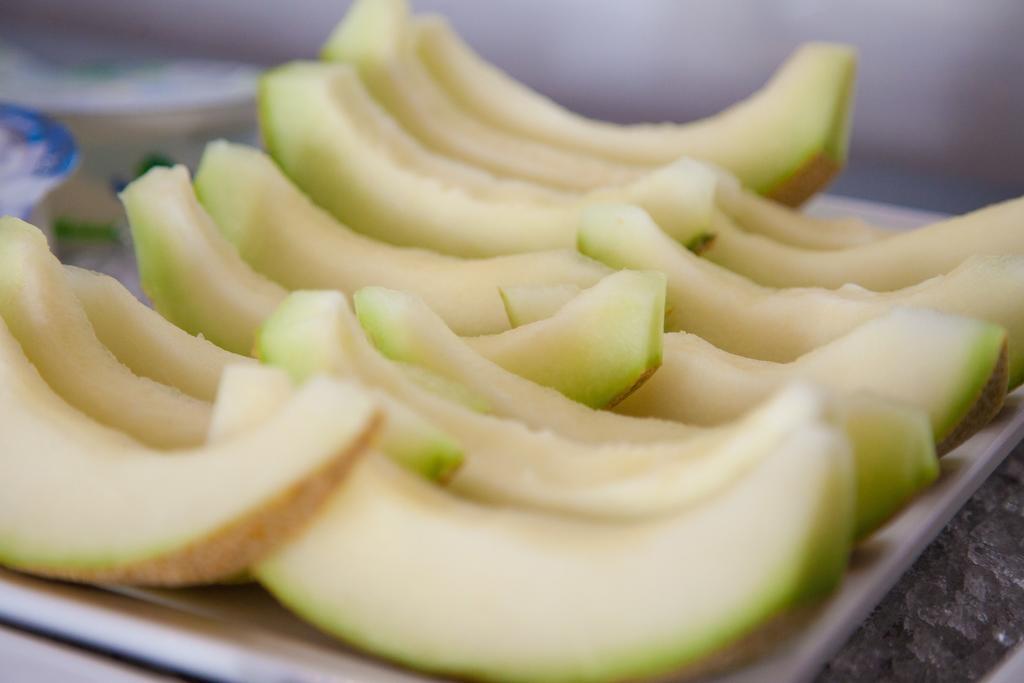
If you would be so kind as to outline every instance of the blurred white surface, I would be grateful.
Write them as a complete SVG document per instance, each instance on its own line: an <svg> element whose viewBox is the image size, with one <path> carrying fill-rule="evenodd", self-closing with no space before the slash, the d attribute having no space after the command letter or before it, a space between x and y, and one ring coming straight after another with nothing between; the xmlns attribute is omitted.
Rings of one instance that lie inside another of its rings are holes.
<svg viewBox="0 0 1024 683"><path fill-rule="evenodd" d="M172 683L172 679L135 670L52 641L0 627L0 681L12 683Z"/></svg>

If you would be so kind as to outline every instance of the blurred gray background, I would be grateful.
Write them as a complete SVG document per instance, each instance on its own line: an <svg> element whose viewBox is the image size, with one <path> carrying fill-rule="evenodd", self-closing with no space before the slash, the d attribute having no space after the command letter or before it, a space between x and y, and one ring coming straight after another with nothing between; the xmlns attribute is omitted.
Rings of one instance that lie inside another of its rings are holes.
<svg viewBox="0 0 1024 683"><path fill-rule="evenodd" d="M413 0L416 10L443 12L476 49L520 79L580 112L614 121L685 120L710 114L757 88L793 48L806 39L849 41L861 50L861 65L850 168L833 188L834 192L936 210L962 211L1005 197L1024 194L1024 0L630 0ZM0 38L46 50L69 50L83 36L102 37L104 49L113 53L217 56L269 64L288 59L312 56L349 3L339 0L87 0L1 0Z"/></svg>

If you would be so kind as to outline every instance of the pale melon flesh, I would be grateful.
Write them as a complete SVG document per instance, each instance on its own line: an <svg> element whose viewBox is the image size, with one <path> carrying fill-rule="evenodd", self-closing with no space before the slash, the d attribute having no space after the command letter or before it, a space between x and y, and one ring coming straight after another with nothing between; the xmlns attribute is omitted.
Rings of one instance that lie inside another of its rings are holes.
<svg viewBox="0 0 1024 683"><path fill-rule="evenodd" d="M848 248L882 240L897 233L892 230L870 224L861 219L852 217L834 218L815 217L744 190L734 181L724 178L719 184L716 199L717 206L741 228L745 231L761 235L781 243L809 249L823 250Z"/></svg>
<svg viewBox="0 0 1024 683"><path fill-rule="evenodd" d="M714 211L717 177L699 164L684 159L643 176L627 185L579 196L573 201L554 201L486 196L445 178L426 175L389 153L389 144L370 138L371 126L360 126L357 112L341 98L359 95L359 77L346 64L294 63L273 70L262 78L260 88L260 117L264 140L273 158L307 195L354 230L391 244L429 248L438 252L467 257L480 257L572 247L582 206L594 201L632 202L645 207L673 237L684 243L696 243L706 236Z"/></svg>
<svg viewBox="0 0 1024 683"><path fill-rule="evenodd" d="M613 267L663 271L667 278L667 330L694 333L719 348L743 356L781 362L789 362L897 306L928 308L987 321L1007 329L1009 388L1014 388L1024 381L1024 318L1019 303L1024 295L1024 258L1012 255L971 257L950 273L895 292L880 293L849 285L838 289L775 289L762 286L694 255L664 235L641 209L625 206L593 206L586 212L578 243L582 252ZM631 223L629 230L624 232L621 223Z"/></svg>
<svg viewBox="0 0 1024 683"><path fill-rule="evenodd" d="M302 292L293 294L269 320L260 336L261 357L267 362L287 368L300 367L306 372L328 372L358 377L457 438L467 458L451 483L452 489L478 500L604 518L642 518L690 506L717 491L812 415L799 390L784 392L734 425L710 430L692 429L689 437L654 443L626 443L619 440L590 445L549 432L533 430L517 421L484 415L423 390L370 345L343 298L335 293ZM937 467L926 418L920 412L880 399L869 403L844 405L838 417L857 443L857 466L867 468L864 479L884 483L858 494L866 502L857 508L858 529L866 533L893 513L918 488L934 478ZM870 452L861 452L860 443L870 444Z"/></svg>
<svg viewBox="0 0 1024 683"><path fill-rule="evenodd" d="M0 222L0 312L8 328L25 349L26 354L44 378L63 399L101 423L123 431L154 447L182 447L201 443L207 431L210 411L209 403L189 396L172 387L135 374L118 360L98 339L59 262L50 252L45 238L36 228L13 218L2 218Z"/></svg>
<svg viewBox="0 0 1024 683"><path fill-rule="evenodd" d="M160 314L179 327L192 334L200 334L220 347L238 354L249 355L253 347L254 335L260 324L288 294L284 288L253 271L221 235L216 225L199 204L192 191L185 167L165 168L157 167L129 184L120 195L129 220L142 287Z"/></svg>
<svg viewBox="0 0 1024 683"><path fill-rule="evenodd" d="M567 285L526 285L501 288L500 292L507 317L512 328L549 318L558 312L565 305L583 291L579 286Z"/></svg>
<svg viewBox="0 0 1024 683"><path fill-rule="evenodd" d="M583 190L627 182L643 174L648 167L604 160L593 155L577 153L503 131L481 121L459 107L435 81L415 53L409 25L408 8L401 0L355 2L322 49L321 56L326 60L350 64L355 67L373 96L413 135L430 148L446 156L464 161L500 176L523 179L561 189Z"/></svg>
<svg viewBox="0 0 1024 683"><path fill-rule="evenodd" d="M913 230L896 233L886 239L844 249L824 251L783 244L762 235L752 234L739 229L724 215L717 216L713 228L714 238L702 252L706 258L764 285L778 287L821 286L836 287L852 283L877 291L890 291L913 285L932 277L949 272L973 255L1024 255L1024 233L1019 229L1024 217L1024 199L1015 199Z"/></svg>
<svg viewBox="0 0 1024 683"><path fill-rule="evenodd" d="M787 364L754 360L724 352L695 335L677 332L663 335L663 365L617 407L618 413L657 417L699 425L714 425L737 418L787 381L801 379L816 382L842 395L863 391L910 403L928 411L936 441L946 450L957 443L945 441L949 435L961 440L988 422L1001 407L1006 389L1005 330L990 323L929 310L898 308L865 324ZM552 317L501 334L521 357L545 357L538 383L545 383L544 372L555 376L562 364L589 357L609 345L614 345L621 331L581 312L580 303L593 295L599 284L562 306ZM565 292L559 288L545 301L536 290L526 291L526 301L518 302L519 290L504 293L506 305L522 319L532 318ZM560 354L558 342L512 336L541 323L570 335L580 346ZM609 276L601 284L627 294L628 287ZM592 374L615 365L594 363Z"/></svg>
<svg viewBox="0 0 1024 683"><path fill-rule="evenodd" d="M217 394L222 371L230 365L255 364L253 358L226 351L207 340L187 333L141 302L116 279L104 274L72 266L65 266L65 273L77 299L82 305L97 337L120 361L136 374L176 388L188 395L211 402Z"/></svg>
<svg viewBox="0 0 1024 683"><path fill-rule="evenodd" d="M253 268L290 289L329 288L351 293L364 286L375 284L418 293L461 334L481 334L502 331L508 326L497 288L519 284L549 284L565 282L588 286L610 272L606 267L569 250L478 259L460 259L417 249L393 247L350 231L298 191L266 155L252 148L219 142L208 145L195 179L196 194L220 230ZM181 193L177 200L187 201Z"/></svg>
<svg viewBox="0 0 1024 683"><path fill-rule="evenodd" d="M822 189L846 161L857 57L848 46L817 43L807 44L794 53L759 92L714 116L684 124L618 125L585 118L569 111L518 82L481 58L440 18L426 17L413 20L412 34L418 56L438 85L463 109L484 122L527 139L542 141L552 146L631 164L658 165L686 155L711 162L737 175L746 186L790 204L798 204Z"/></svg>
<svg viewBox="0 0 1024 683"><path fill-rule="evenodd" d="M608 276L566 306L569 310L562 315L493 335L465 338L466 342L478 353L509 371L543 385L551 387L570 398L597 409L617 403L641 385L661 365L664 318L665 277L659 272L621 271Z"/></svg>
<svg viewBox="0 0 1024 683"><path fill-rule="evenodd" d="M215 581L243 570L309 519L367 444L377 418L376 407L360 389L324 378L310 383L261 425L215 444L174 451L155 451L95 422L69 406L46 385L5 326L0 326L0 405L8 422L0 434L0 476L6 487L0 501L0 564L22 571L73 580L178 585Z"/></svg>
<svg viewBox="0 0 1024 683"><path fill-rule="evenodd" d="M328 510L297 539L256 568L257 578L284 604L325 631L359 647L419 669L481 680L507 681L612 681L645 677L678 669L738 640L768 618L823 594L837 584L847 559L852 526L854 477L846 444L835 430L824 425L800 431L717 495L692 510L636 523L605 523L474 504L415 480L383 460L365 461L331 502Z"/></svg>

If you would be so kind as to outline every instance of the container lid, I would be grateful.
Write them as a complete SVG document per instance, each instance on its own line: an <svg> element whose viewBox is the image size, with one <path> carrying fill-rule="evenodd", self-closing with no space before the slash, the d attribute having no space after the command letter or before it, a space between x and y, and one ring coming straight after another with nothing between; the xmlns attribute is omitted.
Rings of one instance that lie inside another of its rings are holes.
<svg viewBox="0 0 1024 683"><path fill-rule="evenodd" d="M36 204L54 187L60 183L74 170L78 156L76 145L67 128L45 116L28 108L0 102L0 215L13 215L27 220Z"/></svg>

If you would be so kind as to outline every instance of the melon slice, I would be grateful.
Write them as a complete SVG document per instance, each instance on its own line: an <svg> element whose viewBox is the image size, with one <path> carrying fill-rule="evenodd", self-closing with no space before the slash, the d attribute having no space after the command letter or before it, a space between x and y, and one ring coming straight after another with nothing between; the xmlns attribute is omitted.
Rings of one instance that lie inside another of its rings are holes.
<svg viewBox="0 0 1024 683"><path fill-rule="evenodd" d="M147 444L157 447L181 447L201 443L207 431L210 411L209 403L186 395L174 388L135 374L116 359L97 338L58 261L50 252L45 237L35 228L14 218L2 218L0 222L0 313L11 332L25 348L26 354L44 378L62 398L103 424L127 432Z"/></svg>
<svg viewBox="0 0 1024 683"><path fill-rule="evenodd" d="M389 155L385 144L375 142L366 135L339 99L358 84L358 76L346 65L295 63L274 69L262 78L260 88L260 123L268 150L285 172L312 199L355 230L392 244L430 248L439 252L466 257L480 257L572 247L582 206L597 200L635 203L649 209L666 231L685 244L705 239L713 212L718 177L702 165L685 159L638 178L635 182L562 203L490 198L473 194L470 190L420 173Z"/></svg>
<svg viewBox="0 0 1024 683"><path fill-rule="evenodd" d="M288 294L284 288L254 272L220 234L217 227L196 200L189 183L188 171L183 167L167 168L156 167L127 186L120 196L128 217L142 286L155 307L164 317L191 334L199 334L224 349L247 356L251 351L255 332L264 319Z"/></svg>
<svg viewBox="0 0 1024 683"><path fill-rule="evenodd" d="M160 585L183 585L215 581L241 572L301 526L315 513L367 444L378 417L374 404L356 387L327 379L312 381L262 424L219 443L174 452L154 451L86 417L63 402L40 377L5 326L0 326L0 402L7 422L0 432L0 477L5 489L0 499L0 563L16 570L71 580Z"/></svg>
<svg viewBox="0 0 1024 683"><path fill-rule="evenodd" d="M696 336L683 333L665 334L663 368L617 408L626 414L677 419L688 423L710 425L734 419L786 382L798 379L813 381L841 393L868 391L919 406L928 412L939 451L946 452L985 425L1001 408L1006 389L1005 332L993 324L921 309L896 309L786 364L742 358L720 350Z"/></svg>
<svg viewBox="0 0 1024 683"><path fill-rule="evenodd" d="M687 155L717 164L740 177L744 185L789 204L798 204L822 189L846 162L857 57L850 47L836 44L812 43L803 46L790 57L760 91L715 116L685 124L648 124L624 126L588 119L567 110L509 77L474 53L442 19L431 17L414 20L413 34L417 53L432 77L459 106L483 122L527 139L542 141L554 147L581 152L624 163L656 165Z"/></svg>
<svg viewBox="0 0 1024 683"><path fill-rule="evenodd" d="M719 494L695 509L636 523L605 523L473 504L418 481L382 460L367 460L331 500L329 509L297 539L256 568L257 577L282 603L323 630L361 648L418 669L460 677L494 681L612 681L650 676L679 669L740 639L767 619L828 592L838 583L848 556L853 512L853 474L846 445L837 431L823 425L801 431Z"/></svg>
<svg viewBox="0 0 1024 683"><path fill-rule="evenodd" d="M808 249L839 249L866 244L884 239L898 233L892 230L870 224L858 218L824 218L814 217L744 190L734 181L724 177L719 184L716 199L717 206L743 230L764 236L778 242Z"/></svg>
<svg viewBox="0 0 1024 683"><path fill-rule="evenodd" d="M378 287L367 287L353 295L355 311L368 336L382 353L393 360L416 364L468 387L487 401L496 415L515 418L537 429L551 429L567 437L587 442L622 441L659 441L687 436L690 431L685 425L659 420L640 420L594 410L569 399L553 389L535 383L509 371L475 351L467 341L457 336L420 300L410 294ZM644 328L649 332L651 328L649 322Z"/></svg>
<svg viewBox="0 0 1024 683"><path fill-rule="evenodd" d="M462 334L484 334L508 328L497 288L508 285L568 282L588 287L610 271L605 267L570 250L479 259L460 259L417 249L395 247L366 238L341 225L297 190L266 155L252 148L221 142L208 145L195 179L196 194L225 237L253 268L290 289L329 288L351 293L364 286L376 284L418 293ZM173 196L180 202L192 201L183 185ZM149 191L169 193L169 188L153 187Z"/></svg>
<svg viewBox="0 0 1024 683"><path fill-rule="evenodd" d="M695 256L663 234L640 208L624 206L593 206L586 213L579 240L580 251L613 267L663 271L667 277L667 330L694 333L719 348L743 356L781 362L788 362L897 306L929 308L988 321L1007 329L1009 386L1012 390L1024 380L1024 351L1020 348L1024 333L1024 258L1010 255L972 257L950 273L895 292L879 293L851 285L835 289L770 289ZM621 223L631 223L627 231Z"/></svg>
<svg viewBox="0 0 1024 683"><path fill-rule="evenodd" d="M451 483L452 489L478 500L606 518L638 518L681 508L711 494L749 464L809 414L805 391L783 393L736 424L708 430L691 428L685 438L642 443L626 443L620 438L594 444L569 439L548 430L536 431L517 421L481 414L424 390L372 347L343 297L331 292L295 292L267 322L260 336L260 356L273 365L303 367L308 372L328 372L357 377L369 386L376 387L459 440L467 459ZM870 401L844 401L837 416L854 442L858 470L865 468L863 480L876 482L875 488L858 492L857 528L865 534L900 508L912 493L935 477L937 466L927 418L917 409L873 397Z"/></svg>
<svg viewBox="0 0 1024 683"><path fill-rule="evenodd" d="M551 387L570 398L595 408L613 405L627 396L645 381L661 364L664 317L665 277L659 272L620 271L607 277L567 305L562 315L494 335L465 338L466 342L478 353L509 371L543 385Z"/></svg>
<svg viewBox="0 0 1024 683"><path fill-rule="evenodd" d="M409 25L408 8L402 0L369 1L355 2L323 47L321 55L325 60L347 63L355 67L373 95L406 129L427 146L444 155L461 160L504 177L519 178L561 189L583 190L626 182L644 173L644 166L603 160L593 155L576 153L495 128L462 110L434 80L415 54Z"/></svg>
<svg viewBox="0 0 1024 683"><path fill-rule="evenodd" d="M738 229L726 216L717 216L713 230L715 237L701 253L708 259L767 286L784 287L812 286L837 287L852 283L877 291L890 291L913 285L929 278L949 272L972 255L1024 254L1024 236L1019 228L1024 219L1024 198L996 204L980 210L913 230L896 233L886 239L844 249L825 251L796 247Z"/></svg>
<svg viewBox="0 0 1024 683"><path fill-rule="evenodd" d="M210 402L216 397L222 372L230 365L256 364L250 357L228 352L203 338L190 335L142 303L117 280L104 274L72 266L65 266L65 273L77 299L82 304L97 337L120 361L136 374L176 388L189 395Z"/></svg>
<svg viewBox="0 0 1024 683"><path fill-rule="evenodd" d="M737 418L785 383L796 379L812 380L844 396L861 390L919 406L929 413L937 444L946 451L986 424L1001 409L1006 389L1005 331L998 325L924 309L897 308L786 364L739 357L719 349L693 334L677 333L664 334L663 367L619 405L618 412L638 416L660 417L698 425L714 425ZM557 376L561 367L595 355L618 342L621 331L615 326L600 324L582 305L602 287L617 290L625 297L630 287L610 276L544 320L492 337L503 338L519 357L545 358L534 381L546 383L546 374ZM518 302L519 291L505 292L505 303L525 320L536 315L541 291L528 289L526 301ZM541 340L517 333L545 323L560 336ZM563 351L559 343L562 333L577 344ZM550 298L561 296L562 290L554 291ZM620 271L622 276L635 271Z"/></svg>

